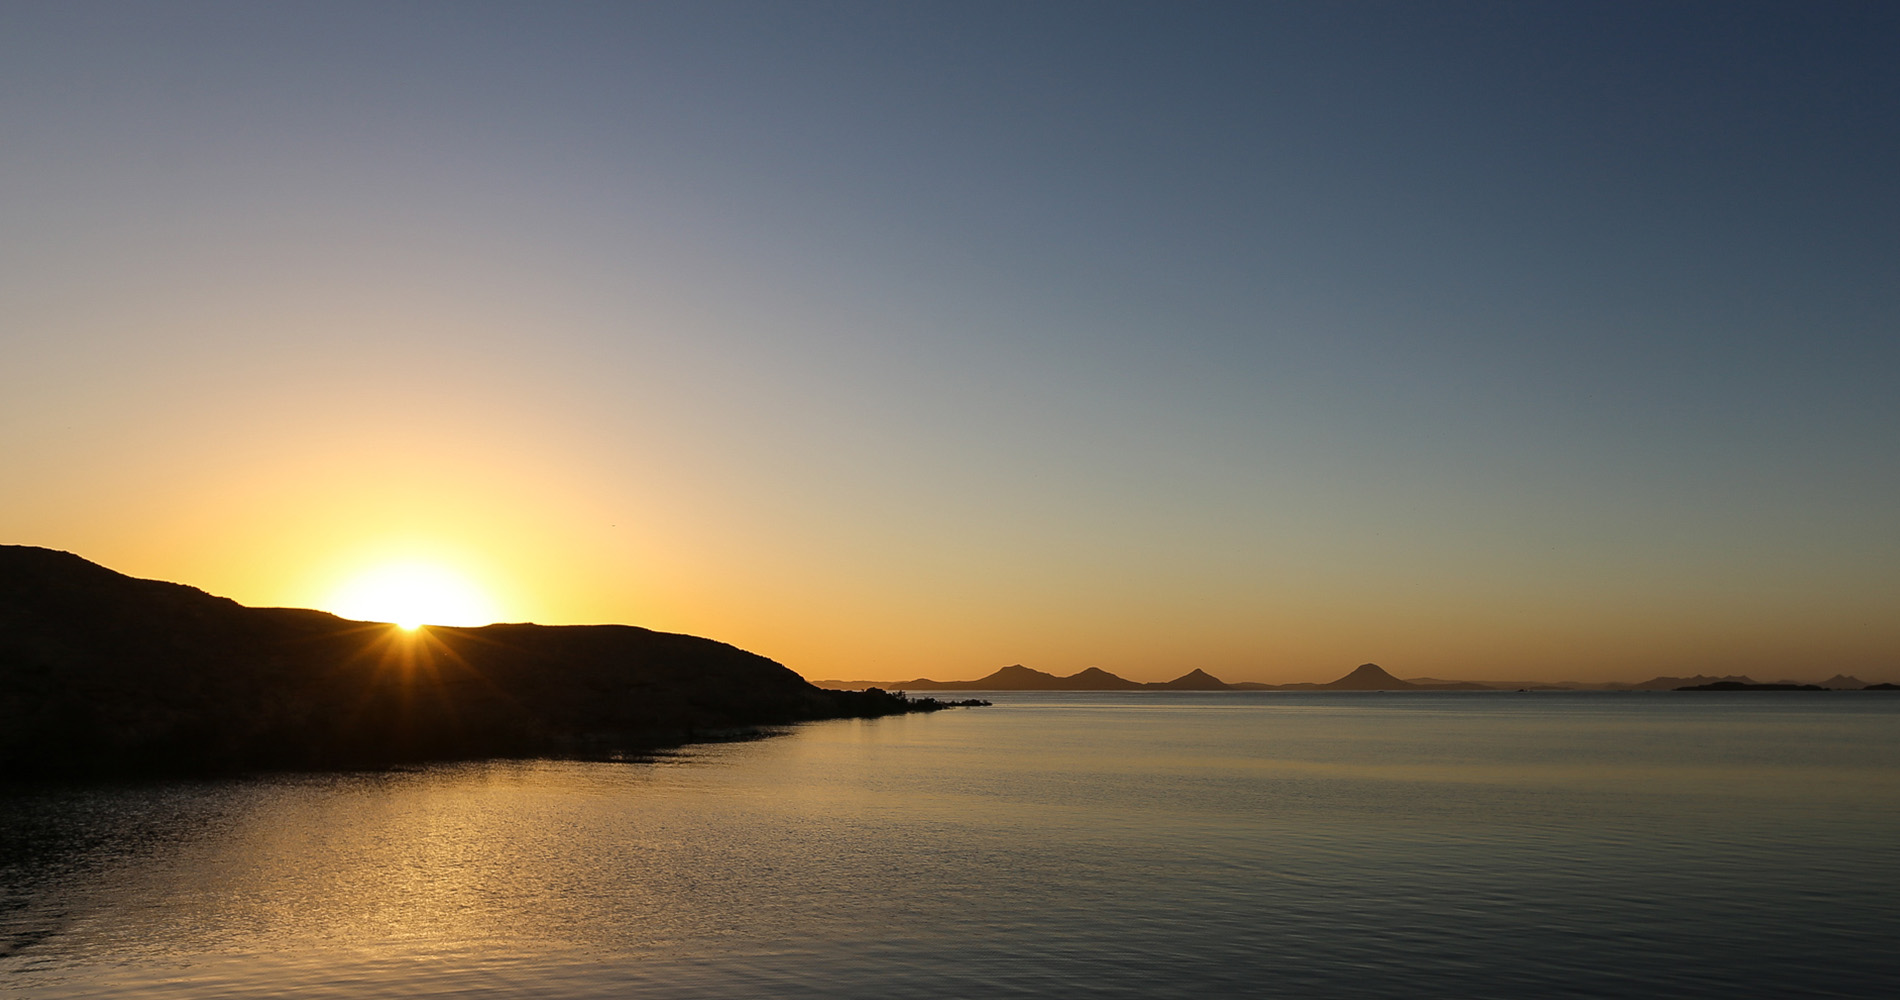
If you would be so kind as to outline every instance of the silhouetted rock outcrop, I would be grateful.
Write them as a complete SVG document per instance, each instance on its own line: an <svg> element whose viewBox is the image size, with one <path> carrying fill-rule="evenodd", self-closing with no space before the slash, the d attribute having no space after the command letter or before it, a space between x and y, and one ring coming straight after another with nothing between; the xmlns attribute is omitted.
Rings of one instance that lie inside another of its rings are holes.
<svg viewBox="0 0 1900 1000"><path fill-rule="evenodd" d="M836 717L865 717L944 707L887 693L822 691L775 661L712 640L621 625L555 627L521 624L402 631L394 626L350 621L316 610L247 607L184 585L130 578L66 553L24 546L0 546L0 776L372 766L415 760L541 754L611 756L757 726Z"/></svg>

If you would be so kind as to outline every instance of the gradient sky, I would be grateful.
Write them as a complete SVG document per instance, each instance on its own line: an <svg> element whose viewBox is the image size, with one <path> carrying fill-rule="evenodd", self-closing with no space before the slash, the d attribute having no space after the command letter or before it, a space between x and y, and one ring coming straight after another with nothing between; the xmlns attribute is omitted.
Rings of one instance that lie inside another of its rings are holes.
<svg viewBox="0 0 1900 1000"><path fill-rule="evenodd" d="M389 559L435 565L480 584L502 620L632 623L723 638L817 678L974 677L1008 663L1164 680L1198 666L1229 680L1320 680L1373 660L1403 677L1641 679L1665 672L1900 679L1900 8L1890 3L1078 4L328 3L5 4L0 19L0 540L69 550L123 572L190 583L252 605L323 606L343 579Z"/></svg>

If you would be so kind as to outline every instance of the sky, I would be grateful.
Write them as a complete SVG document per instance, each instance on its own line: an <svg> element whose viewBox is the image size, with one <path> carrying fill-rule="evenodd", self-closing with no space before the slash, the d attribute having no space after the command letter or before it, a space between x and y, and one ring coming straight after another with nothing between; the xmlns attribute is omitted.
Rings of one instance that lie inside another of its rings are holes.
<svg viewBox="0 0 1900 1000"><path fill-rule="evenodd" d="M185 582L247 604L327 608L392 572L459 585L478 620L629 623L720 638L817 678L974 678L1008 663L1160 681L1199 667L1230 681L1326 680L1370 660L1403 677L1625 680L1698 673L1900 680L1900 5L1885 3L326 3L5 4L0 22L0 541L64 549L131 575Z"/></svg>

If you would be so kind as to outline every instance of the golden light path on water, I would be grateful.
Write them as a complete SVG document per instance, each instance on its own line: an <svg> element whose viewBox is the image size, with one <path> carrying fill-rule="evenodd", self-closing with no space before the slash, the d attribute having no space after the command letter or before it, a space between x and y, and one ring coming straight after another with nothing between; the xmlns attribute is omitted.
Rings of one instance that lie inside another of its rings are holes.
<svg viewBox="0 0 1900 1000"><path fill-rule="evenodd" d="M1900 704L1875 692L1690 694L1001 693L989 709L802 725L771 739L700 745L646 762L492 761L408 769L50 790L8 802L17 843L38 847L0 859L0 993L52 1000L433 996L528 998L843 998L1328 996L1893 995L1893 890L1900 862L1890 831L1900 819Z"/></svg>

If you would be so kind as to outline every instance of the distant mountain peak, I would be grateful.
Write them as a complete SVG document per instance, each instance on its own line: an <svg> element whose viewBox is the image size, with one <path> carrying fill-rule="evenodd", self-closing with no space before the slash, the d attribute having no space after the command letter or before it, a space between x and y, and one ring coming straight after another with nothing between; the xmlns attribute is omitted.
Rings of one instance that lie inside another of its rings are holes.
<svg viewBox="0 0 1900 1000"><path fill-rule="evenodd" d="M978 684L993 684L999 688L1020 688L1020 686L1041 686L1057 679L1055 675L1027 667L1019 663L1012 663L977 681Z"/></svg>
<svg viewBox="0 0 1900 1000"><path fill-rule="evenodd" d="M989 690L1036 690L1049 689L1060 686L1061 679L1052 674L1017 664L1001 668L984 677L972 682L964 682L971 688Z"/></svg>
<svg viewBox="0 0 1900 1000"><path fill-rule="evenodd" d="M1196 668L1178 678L1165 682L1149 685L1151 687L1174 690L1206 691L1229 690L1230 685L1199 668Z"/></svg>
<svg viewBox="0 0 1900 1000"><path fill-rule="evenodd" d="M1374 663L1364 663L1345 676L1332 682L1320 685L1323 689L1346 690L1404 690L1415 689L1418 685L1399 679Z"/></svg>
<svg viewBox="0 0 1900 1000"><path fill-rule="evenodd" d="M1130 690L1145 687L1141 683L1128 680L1099 667L1091 666L1066 677L1056 679L1056 683L1062 690Z"/></svg>

